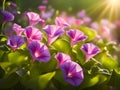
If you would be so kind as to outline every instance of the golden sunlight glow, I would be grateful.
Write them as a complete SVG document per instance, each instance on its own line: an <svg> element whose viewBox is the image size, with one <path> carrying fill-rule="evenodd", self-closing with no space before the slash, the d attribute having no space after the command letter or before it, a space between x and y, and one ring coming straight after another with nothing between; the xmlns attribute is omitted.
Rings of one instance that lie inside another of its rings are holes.
<svg viewBox="0 0 120 90"><path fill-rule="evenodd" d="M99 0L101 1L97 1L99 2L95 4L90 8L87 10L90 11L90 14L93 14L98 11L102 11L95 16L99 19L105 16L110 20L117 19L118 19L118 17L120 10L120 0Z"/></svg>
<svg viewBox="0 0 120 90"><path fill-rule="evenodd" d="M107 0L109 4L114 5L118 4L119 2L119 0Z"/></svg>

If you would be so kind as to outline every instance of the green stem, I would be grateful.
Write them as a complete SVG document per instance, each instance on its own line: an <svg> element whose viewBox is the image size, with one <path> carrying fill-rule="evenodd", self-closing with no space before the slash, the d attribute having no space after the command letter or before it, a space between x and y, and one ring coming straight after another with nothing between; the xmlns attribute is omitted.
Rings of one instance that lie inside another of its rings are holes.
<svg viewBox="0 0 120 90"><path fill-rule="evenodd" d="M5 4L6 0L3 0L3 2L2 7L4 11L5 9Z"/></svg>
<svg viewBox="0 0 120 90"><path fill-rule="evenodd" d="M3 34L4 33L4 29L5 23L4 21L2 24L0 33Z"/></svg>

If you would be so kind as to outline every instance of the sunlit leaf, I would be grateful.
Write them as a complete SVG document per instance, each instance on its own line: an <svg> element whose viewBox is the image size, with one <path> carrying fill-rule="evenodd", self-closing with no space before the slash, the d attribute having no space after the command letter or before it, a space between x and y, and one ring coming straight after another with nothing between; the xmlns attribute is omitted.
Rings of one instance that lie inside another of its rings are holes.
<svg viewBox="0 0 120 90"><path fill-rule="evenodd" d="M114 61L114 57L113 59L112 57L107 55L106 53L102 53L100 59L98 60L102 63L103 67L104 67L111 70L112 69L117 69L118 67L118 63L115 59Z"/></svg>
<svg viewBox="0 0 120 90"><path fill-rule="evenodd" d="M95 39L97 34L96 31L90 28L81 26L80 29L83 33L84 31L84 34L88 36L88 37L87 41L91 41L91 40Z"/></svg>
<svg viewBox="0 0 120 90"><path fill-rule="evenodd" d="M54 48L59 52L69 53L71 50L70 43L68 41L61 39L56 40L53 44Z"/></svg>
<svg viewBox="0 0 120 90"><path fill-rule="evenodd" d="M29 57L28 56L29 53L27 52L26 54L26 51L14 51L16 52L12 52L8 54L8 58L11 63L19 65L26 62L27 61Z"/></svg>

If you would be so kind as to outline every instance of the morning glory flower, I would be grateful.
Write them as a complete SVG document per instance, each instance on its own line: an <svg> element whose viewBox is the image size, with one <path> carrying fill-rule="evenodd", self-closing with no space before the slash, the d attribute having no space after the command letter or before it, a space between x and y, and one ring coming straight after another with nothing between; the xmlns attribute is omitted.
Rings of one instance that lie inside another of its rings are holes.
<svg viewBox="0 0 120 90"><path fill-rule="evenodd" d="M14 20L14 16L11 12L4 10L2 10L1 13L2 13L4 22L9 22Z"/></svg>
<svg viewBox="0 0 120 90"><path fill-rule="evenodd" d="M28 41L29 44L31 41L41 41L42 39L42 34L40 30L32 26L30 26L26 27L26 29L24 31L24 33Z"/></svg>
<svg viewBox="0 0 120 90"><path fill-rule="evenodd" d="M21 26L15 23L13 25L13 29L16 33L16 35L20 36L24 30Z"/></svg>
<svg viewBox="0 0 120 90"><path fill-rule="evenodd" d="M44 43L40 43L38 42L35 41L31 42L28 46L28 48L33 59L34 60L36 60L42 62L48 62L49 61L51 56L49 50L46 45L42 44Z"/></svg>
<svg viewBox="0 0 120 90"><path fill-rule="evenodd" d="M85 43L87 44L83 44L81 48L81 50L83 50L85 52L86 56L86 61L87 61L91 58L93 57L100 52L100 49L95 45L91 43Z"/></svg>
<svg viewBox="0 0 120 90"><path fill-rule="evenodd" d="M24 44L24 40L23 37L19 36L11 36L7 41L7 45L11 47L14 51L15 50L19 47Z"/></svg>
<svg viewBox="0 0 120 90"><path fill-rule="evenodd" d="M69 83L74 86L78 86L79 85L83 82L84 78L83 71L80 65L75 62L69 61L70 62L66 62L60 65L60 69L61 69L65 80Z"/></svg>
<svg viewBox="0 0 120 90"><path fill-rule="evenodd" d="M69 55L62 53L57 53L55 56L55 57L58 61L58 66L59 66L64 63L68 61L71 61L71 57Z"/></svg>
<svg viewBox="0 0 120 90"><path fill-rule="evenodd" d="M29 21L30 26L31 25L35 25L39 23L39 22L44 23L44 20L40 18L39 14L38 14L34 12L27 12L24 14L28 17Z"/></svg>
<svg viewBox="0 0 120 90"><path fill-rule="evenodd" d="M63 19L65 18L60 17L56 17L55 22L55 24L64 28L67 28L71 26Z"/></svg>
<svg viewBox="0 0 120 90"><path fill-rule="evenodd" d="M17 7L16 3L12 2L9 2L10 7L12 8L16 8Z"/></svg>
<svg viewBox="0 0 120 90"><path fill-rule="evenodd" d="M69 30L68 32L67 30L67 34L71 39L71 46L72 46L78 43L79 42L84 40L88 38L86 37L88 36L84 35L84 33L79 30Z"/></svg>
<svg viewBox="0 0 120 90"><path fill-rule="evenodd" d="M63 35L64 31L60 26L54 25L48 25L43 28L47 35L48 41L48 45L51 45L59 36Z"/></svg>

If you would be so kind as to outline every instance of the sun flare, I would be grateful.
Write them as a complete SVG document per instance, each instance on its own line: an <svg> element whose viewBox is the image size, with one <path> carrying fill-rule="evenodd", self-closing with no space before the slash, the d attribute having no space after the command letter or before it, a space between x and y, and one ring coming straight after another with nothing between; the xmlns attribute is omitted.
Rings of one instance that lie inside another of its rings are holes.
<svg viewBox="0 0 120 90"><path fill-rule="evenodd" d="M120 18L118 17L120 13L119 14L120 10L120 0L101 0L96 3L97 4L92 5L91 9L90 7L88 11L90 11L90 14L93 14L98 11L102 11L101 12L97 14L97 19L100 19L104 17L106 17L110 20L116 19Z"/></svg>

